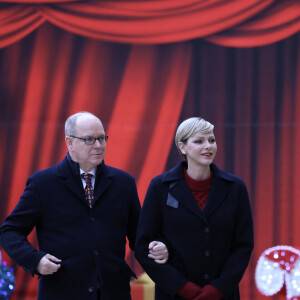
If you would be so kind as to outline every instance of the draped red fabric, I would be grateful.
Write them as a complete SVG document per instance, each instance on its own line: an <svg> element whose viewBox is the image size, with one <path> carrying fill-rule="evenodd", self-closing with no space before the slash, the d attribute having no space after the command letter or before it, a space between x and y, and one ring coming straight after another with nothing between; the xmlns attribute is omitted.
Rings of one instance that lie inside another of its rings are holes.
<svg viewBox="0 0 300 300"><path fill-rule="evenodd" d="M272 6L263 13L256 17L255 20L251 20L239 26L230 29L221 33L218 33L210 37L204 38L208 41L212 43L224 46L239 47L252 47L266 45L282 40L300 31L300 1L286 0Z"/></svg>
<svg viewBox="0 0 300 300"><path fill-rule="evenodd" d="M237 2L235 1L202 1L196 0L180 1L142 1L138 3L134 2L96 2L89 6L83 5L82 3L71 5L60 5L54 9L46 7L44 7L43 13L52 23L64 29L93 38L116 42L135 43L164 43L181 41L208 35L227 29L244 21L260 12L274 1L265 1L249 0Z"/></svg>
<svg viewBox="0 0 300 300"><path fill-rule="evenodd" d="M79 1L83 1L81 0L3 0L0 2L3 2L11 4L13 3L14 5L15 3L18 4L22 3L27 4L40 4L57 3L74 2Z"/></svg>
<svg viewBox="0 0 300 300"><path fill-rule="evenodd" d="M159 1L101 1L47 4L37 0L38 5L28 0L27 4L3 5L0 11L0 47L4 47L24 37L46 21L72 33L99 40L123 43L148 44L156 44L177 42L202 37L213 43L235 47L249 47L265 45L281 40L299 31L300 21L300 5L298 0L277 1L273 0L253 0L233 1L213 0L209 1L193 0L182 1L178 0L172 1L167 0Z"/></svg>
<svg viewBox="0 0 300 300"><path fill-rule="evenodd" d="M181 44L150 47L108 44L86 39L82 40L64 32L55 30L53 26L45 24L32 36L26 41L14 44L1 52L6 54L0 78L5 74L5 87L1 86L1 103L9 103L20 110L13 113L19 125L15 130L13 151L2 156L13 155L14 159L10 166L6 168L10 173L9 187L6 191L8 201L2 206L1 213L4 217L13 209L23 191L27 178L36 170L46 168L62 159L66 151L64 140L64 121L68 115L81 110L91 111L100 117L110 137L107 147L106 163L125 170L136 177L141 200L151 178L163 171L168 157L168 149L171 144L184 100L190 69L192 51L191 44ZM11 299L18 299L22 294L25 299L36 298L37 282L29 277L22 269L16 267L16 292ZM28 239L36 246L36 240L33 232ZM27 67L18 65L26 57ZM152 86L156 86L155 90L148 89ZM7 115L5 108L1 114ZM29 59L25 53L31 53ZM23 104L19 107L16 101ZM162 147L167 151L161 151ZM5 260L9 259L4 255Z"/></svg>
<svg viewBox="0 0 300 300"><path fill-rule="evenodd" d="M16 6L0 7L0 48L10 45L23 38L39 27L45 21L42 15L32 6L14 5Z"/></svg>
<svg viewBox="0 0 300 300"><path fill-rule="evenodd" d="M300 245L300 236L296 233L300 225L298 215L300 208L298 183L300 178L299 162L300 140L298 125L300 121L300 70L299 1L252 0L234 1L212 0L110 1L79 1L8 0L0 2L0 135L2 143L0 150L0 189L2 197L0 211L1 221L12 210L23 191L27 177L36 170L45 168L60 161L65 154L64 133L64 122L67 116L80 110L87 110L99 115L109 135L106 162L129 172L136 177L141 203L151 177L173 166L179 159L173 144L174 132L179 121L198 114L214 123L219 149L216 162L220 166L241 176L246 182L250 193L255 221L255 248L252 260L241 284L241 298L247 300L262 299L255 288L254 275L256 260L263 250L276 244ZM11 299L36 299L37 281L16 266L16 290ZM30 241L36 246L36 239L31 234ZM3 252L4 259L13 264Z"/></svg>
<svg viewBox="0 0 300 300"><path fill-rule="evenodd" d="M189 76L191 59L191 44L178 44L165 47L149 46L151 47L134 46L129 56L125 74L116 100L113 113L110 120L108 133L112 138L109 144L109 150L107 154L107 160L112 161L114 165L122 169L130 169L139 175L137 179L139 195L142 202L151 179L163 171L169 153L161 149L168 149L172 143L173 137L170 133L175 131L175 124L178 120L184 99L187 82ZM141 140L144 144L145 152L139 152L135 151L137 145ZM155 91L148 90L152 86L157 86ZM122 145L122 155L120 155L120 145ZM163 60L163 65L159 63Z"/></svg>

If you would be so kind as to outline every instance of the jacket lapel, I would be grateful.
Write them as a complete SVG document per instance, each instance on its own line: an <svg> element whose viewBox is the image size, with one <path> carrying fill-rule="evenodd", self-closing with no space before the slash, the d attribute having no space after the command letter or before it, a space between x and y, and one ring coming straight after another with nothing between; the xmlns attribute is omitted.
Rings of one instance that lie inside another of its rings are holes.
<svg viewBox="0 0 300 300"><path fill-rule="evenodd" d="M206 205L204 210L204 214L208 217L218 208L226 197L226 196L229 191L230 187L226 181L225 181L219 177L215 176L217 177L213 177Z"/></svg>
<svg viewBox="0 0 300 300"><path fill-rule="evenodd" d="M196 216L206 222L205 216L195 200L185 181L183 173L184 162L182 162L174 168L165 174L163 181L164 182L168 183L170 187L167 200L167 205L174 207L177 206L176 201L182 205L189 211Z"/></svg>
<svg viewBox="0 0 300 300"><path fill-rule="evenodd" d="M71 158L66 157L58 166L59 170L59 176L63 178L68 189L84 202L87 206L88 204L85 198L84 190L80 176L79 165L75 162L71 161ZM103 161L97 170L96 179L94 190L94 203L98 201L101 196L110 185L112 175L109 169L105 165Z"/></svg>
<svg viewBox="0 0 300 300"><path fill-rule="evenodd" d="M166 174L163 180L165 182L169 182L170 188L167 202L172 203L172 206L176 205L176 200L182 204L185 207L192 213L206 222L208 217L218 208L226 197L231 187L232 178L228 173L220 169L213 163L211 166L213 177L206 205L204 211L201 210L194 198L188 187L187 183L185 181L183 173L183 169L185 162L182 162L174 168L168 172Z"/></svg>
<svg viewBox="0 0 300 300"><path fill-rule="evenodd" d="M226 172L220 169L214 164L212 164L211 167L213 175L213 179L211 184L210 191L208 196L207 203L204 210L204 214L208 217L220 206L223 201L227 196L227 195L230 190L232 181L233 181L232 177Z"/></svg>
<svg viewBox="0 0 300 300"><path fill-rule="evenodd" d="M100 175L96 177L96 179L94 191L94 198L95 203L97 202L106 190L107 190L111 183L111 179L110 177L112 176L107 168L103 163L102 165L102 169Z"/></svg>
<svg viewBox="0 0 300 300"><path fill-rule="evenodd" d="M65 158L58 166L58 170L59 176L63 178L65 184L70 191L78 198L83 201L88 205L86 201L81 179L79 175L79 167L78 170L78 174L76 174L76 168L70 165L66 156Z"/></svg>
<svg viewBox="0 0 300 300"><path fill-rule="evenodd" d="M205 216L195 200L186 183L184 179L180 179L171 187L169 193L177 200L188 210L199 218L205 221L206 222Z"/></svg>
<svg viewBox="0 0 300 300"><path fill-rule="evenodd" d="M66 178L65 183L66 185L77 197L86 202L85 195L83 187L81 180L79 176L73 177L73 173L72 175Z"/></svg>

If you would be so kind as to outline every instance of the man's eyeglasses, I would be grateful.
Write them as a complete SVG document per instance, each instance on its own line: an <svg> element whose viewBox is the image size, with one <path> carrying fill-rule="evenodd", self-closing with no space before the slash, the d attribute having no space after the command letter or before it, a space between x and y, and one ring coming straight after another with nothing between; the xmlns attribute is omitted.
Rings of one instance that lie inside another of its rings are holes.
<svg viewBox="0 0 300 300"><path fill-rule="evenodd" d="M95 144L96 140L98 140L100 144L104 144L107 141L108 137L107 135L103 135L96 138L94 137L86 137L86 138L74 136L72 135L70 135L70 137L79 139L84 141L86 145L91 145Z"/></svg>

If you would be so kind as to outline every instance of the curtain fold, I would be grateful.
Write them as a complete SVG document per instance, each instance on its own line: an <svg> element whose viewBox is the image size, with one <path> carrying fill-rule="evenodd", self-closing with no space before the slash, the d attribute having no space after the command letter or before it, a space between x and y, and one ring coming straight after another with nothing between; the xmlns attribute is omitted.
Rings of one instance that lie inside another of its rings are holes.
<svg viewBox="0 0 300 300"><path fill-rule="evenodd" d="M233 47L250 47L270 44L288 37L300 30L300 3L296 0L277 1L273 0L254 0L232 1L215 0L209 1L194 0L180 1L166 1L103 1L55 3L45 4L41 1L34 4L27 2L27 4L2 4L0 15L0 48L5 47L23 38L47 21L71 33L98 40L121 43L142 44L161 44L185 41L192 39L201 38L216 44Z"/></svg>
<svg viewBox="0 0 300 300"><path fill-rule="evenodd" d="M286 0L278 3L268 9L262 14L258 16L253 20L241 25L223 32L222 33L218 33L210 37L204 38L208 41L217 45L235 47L251 47L267 45L280 41L300 31L300 1Z"/></svg>
<svg viewBox="0 0 300 300"><path fill-rule="evenodd" d="M255 288L254 277L255 261L262 251L274 243L300 244L300 236L296 234L300 222L297 215L300 208L297 185L300 175L297 164L300 149L299 120L300 75L299 58L300 38L299 31L300 1L253 0L233 1L214 0L110 1L60 1L56 2L39 0L0 3L0 86L1 112L0 132L2 143L0 161L0 189L2 197L0 215L2 220L11 211L23 191L26 179L33 171L45 168L60 161L65 154L64 133L64 121L67 116L80 110L87 110L99 115L109 135L106 163L129 171L136 178L141 202L151 178L165 169L172 167L178 156L173 144L174 132L179 121L193 115L200 115L214 123L219 147L217 162L220 166L241 176L246 182L250 192L256 227L254 255L241 286L242 299L261 299ZM16 266L16 290L11 299L36 299L37 281ZM262 234L260 228L267 228ZM32 243L37 241L30 236Z"/></svg>
<svg viewBox="0 0 300 300"><path fill-rule="evenodd" d="M59 3L72 2L83 1L81 0L3 0L0 2L3 2L11 4L42 4L55 3Z"/></svg>
<svg viewBox="0 0 300 300"><path fill-rule="evenodd" d="M0 48L8 46L22 39L35 30L41 25L45 22L45 20L41 13L33 6L18 5L4 6L2 8L0 3Z"/></svg>
<svg viewBox="0 0 300 300"><path fill-rule="evenodd" d="M188 43L181 43L174 45L133 46L105 43L78 37L57 29L49 24L44 24L32 36L1 51L0 64L7 67L0 70L1 103L7 103L1 114L12 116L5 124L8 128L0 124L1 135L5 140L6 147L0 150L5 156L6 164L0 173L0 178L6 177L5 185L1 183L7 199L1 206L1 214L2 218L10 213L23 191L27 179L34 171L46 168L59 162L65 155L67 150L64 140L64 121L70 114L80 111L87 110L99 116L103 122L109 137L105 162L115 167L121 168L135 176L139 192L144 193L151 178L164 169L182 106L190 72L192 45ZM36 278L32 279L21 268L16 267L16 290L11 299L36 297L37 284ZM19 68L15 74L6 73L10 66L21 61L27 61L26 67ZM28 238L32 244L37 246L35 235L31 234ZM22 106L18 112L14 110L21 102ZM10 126L16 127L12 136Z"/></svg>
<svg viewBox="0 0 300 300"><path fill-rule="evenodd" d="M188 3L175 1L162 1L163 3L159 5L155 2L140 2L140 5L130 2L93 2L90 7L82 3L67 5L60 5L56 7L43 7L43 12L47 19L53 24L71 32L92 38L115 42L147 44L176 42L206 36L227 29L240 23L254 16L275 1L270 0L265 1L249 0L237 2L235 1L201 1L195 0Z"/></svg>
<svg viewBox="0 0 300 300"><path fill-rule="evenodd" d="M142 203L149 183L152 178L162 172L166 163L168 152L161 150L171 146L175 129L183 103L190 70L191 58L191 43L168 46L133 46L128 61L121 85L116 100L108 129L108 134L110 138L106 160L121 169L129 170L136 175L139 194ZM140 146L142 140L145 151L136 153L135 149ZM155 91L150 89L155 86ZM122 154L120 156L120 144Z"/></svg>

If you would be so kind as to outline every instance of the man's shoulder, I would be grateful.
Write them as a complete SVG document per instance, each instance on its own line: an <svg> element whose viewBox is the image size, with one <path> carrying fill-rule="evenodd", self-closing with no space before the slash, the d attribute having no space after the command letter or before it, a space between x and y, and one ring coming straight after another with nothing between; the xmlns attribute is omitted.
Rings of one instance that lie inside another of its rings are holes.
<svg viewBox="0 0 300 300"><path fill-rule="evenodd" d="M61 172L58 170L67 168L67 165L65 159L60 162L52 166L50 166L44 169L38 170L33 173L31 177L38 178L51 176L56 175L57 175Z"/></svg>
<svg viewBox="0 0 300 300"><path fill-rule="evenodd" d="M122 177L133 178L133 176L127 172L121 169L107 165L105 164L104 166L106 174L109 176L118 176Z"/></svg>

